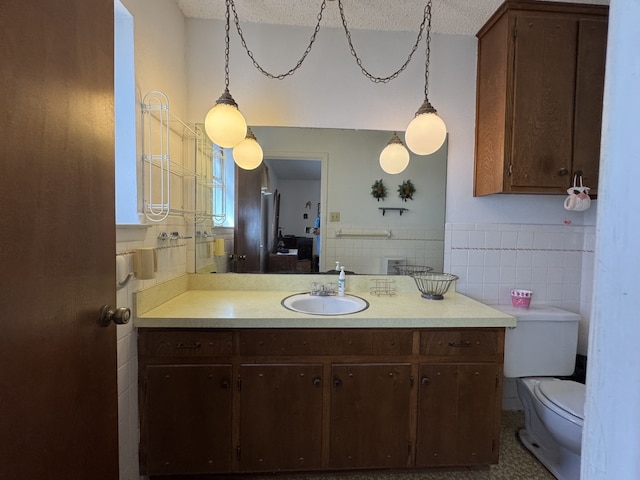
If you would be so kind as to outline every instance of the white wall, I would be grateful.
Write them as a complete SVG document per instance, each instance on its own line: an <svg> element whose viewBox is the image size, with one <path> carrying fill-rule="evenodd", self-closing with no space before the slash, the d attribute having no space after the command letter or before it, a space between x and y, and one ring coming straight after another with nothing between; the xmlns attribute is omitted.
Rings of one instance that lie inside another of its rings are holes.
<svg viewBox="0 0 640 480"><path fill-rule="evenodd" d="M280 225L283 235L291 235L307 237L311 238L315 236L311 233L306 233L306 228L313 227L316 219L317 205L320 201L320 180L285 180L278 181L278 192L281 196L280 205ZM311 202L311 208L306 207L307 202ZM307 216L306 220L304 217L305 213Z"/></svg>
<svg viewBox="0 0 640 480"><path fill-rule="evenodd" d="M636 191L640 168L640 91L638 87L640 79L640 57L637 47L640 43L640 3L636 0L612 0L611 5L605 82L600 186L602 193L601 208L598 213L593 310L593 323L590 337L591 367L587 373L587 394L583 439L581 479L587 480L640 478L640 457L636 454L640 446L640 384L637 380L640 369L640 350L636 347L640 326L638 319L640 257L637 252L640 234L638 219L640 199Z"/></svg>
<svg viewBox="0 0 640 480"><path fill-rule="evenodd" d="M136 159L138 163L138 178L140 174L141 143L140 136L140 104L143 97L149 90L160 90L168 96L171 111L181 118L185 118L187 93L186 82L186 69L184 57L185 31L184 18L173 0L121 0L134 19L136 102L134 107L136 112L138 148ZM158 273L156 278L151 280L132 279L126 286L117 292L117 306L133 308L132 295L136 291L181 275L187 271L187 245L185 240L157 240L158 235L162 232L168 233L178 231L182 235L187 235L187 225L182 217L172 215L165 221L146 228L116 227L116 253L124 259L131 270L132 251L140 247L158 247ZM120 480L136 480L140 478L138 464L138 442L139 438L137 392L137 333L131 324L118 327L118 365ZM172 134L172 159L181 163L182 149L178 136ZM140 189L140 177L138 183Z"/></svg>

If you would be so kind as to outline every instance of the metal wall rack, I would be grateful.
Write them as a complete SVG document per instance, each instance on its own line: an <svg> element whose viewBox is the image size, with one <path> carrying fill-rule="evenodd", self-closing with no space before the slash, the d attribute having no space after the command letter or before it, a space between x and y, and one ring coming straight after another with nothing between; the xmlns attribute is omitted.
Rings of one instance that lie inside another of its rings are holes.
<svg viewBox="0 0 640 480"><path fill-rule="evenodd" d="M141 106L142 118L142 136L143 212L148 221L161 222L171 215L181 215L195 223L204 223L207 219L215 221L225 213L224 197L224 152L213 145L200 125L191 126L170 112L168 96L161 91L150 91L143 98ZM171 144L171 137L183 142L182 150ZM181 154L179 161L173 161L171 156L177 152ZM177 193L172 190L172 184L179 187Z"/></svg>

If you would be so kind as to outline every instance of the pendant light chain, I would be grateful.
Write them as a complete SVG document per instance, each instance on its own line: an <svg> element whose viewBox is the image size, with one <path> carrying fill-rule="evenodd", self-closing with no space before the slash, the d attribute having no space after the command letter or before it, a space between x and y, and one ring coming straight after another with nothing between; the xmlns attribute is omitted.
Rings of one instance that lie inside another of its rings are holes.
<svg viewBox="0 0 640 480"><path fill-rule="evenodd" d="M230 4L230 0L226 0L226 7L225 22L226 20L225 29L225 90L228 91L229 87L229 68L230 46L230 40L229 36L230 28L230 9L229 11Z"/></svg>
<svg viewBox="0 0 640 480"><path fill-rule="evenodd" d="M431 10L432 4L432 0L428 0L427 6L425 11L429 10L428 11L427 18L426 41L425 78L425 85L424 89L425 97L426 101L428 97L429 85L429 77L430 55L431 27L431 21L432 15Z"/></svg>
<svg viewBox="0 0 640 480"><path fill-rule="evenodd" d="M352 56L356 59L356 63L360 68L363 74L370 80L375 83L386 83L398 77L406 68L410 62L414 53L417 49L422 38L426 23L428 18L430 25L431 7L431 0L428 3L425 7L422 20L416 40L404 64L396 71L392 74L386 77L378 77L373 75L363 66L361 58L358 55L353 45L351 38L351 33L348 28L346 19L343 7L342 0L338 0L339 9L343 27L345 32Z"/></svg>
<svg viewBox="0 0 640 480"><path fill-rule="evenodd" d="M431 20L431 0L427 4L424 9L423 17L416 40L406 60L397 71L386 77L380 77L373 75L363 66L363 62L356 51L351 38L351 33L348 27L343 7L342 0L338 0L339 9L342 23L351 53L362 72L368 79L375 83L386 83L398 77L408 66L422 39L427 25L427 45L426 78L428 80L429 51ZM228 45L229 21L229 4L233 12L235 25L243 46L256 69L268 78L281 80L294 74L302 65L311 51L320 28L327 0L323 0L320 7L320 11L317 16L317 22L307 47L303 54L294 67L284 73L278 74L271 73L262 67L257 61L248 46L241 27L235 5L234 0L226 0L227 8L227 29L225 58L226 64L225 69L226 77L225 81L228 87L228 57L229 49ZM425 94L428 90L428 82L425 83Z"/></svg>
<svg viewBox="0 0 640 480"><path fill-rule="evenodd" d="M264 69L255 59L252 51L248 47L242 30L240 26L238 17L233 0L227 0L227 4L231 3L231 8L233 11L236 28L241 40L241 42L253 64L255 68L259 70L264 75L271 79L276 79L281 80L295 73L300 68L313 47L317 35L320 30L321 21L323 17L323 13L326 7L326 0L323 0L317 18L317 23L308 45L306 49L296 65L285 73L277 74L273 74Z"/></svg>

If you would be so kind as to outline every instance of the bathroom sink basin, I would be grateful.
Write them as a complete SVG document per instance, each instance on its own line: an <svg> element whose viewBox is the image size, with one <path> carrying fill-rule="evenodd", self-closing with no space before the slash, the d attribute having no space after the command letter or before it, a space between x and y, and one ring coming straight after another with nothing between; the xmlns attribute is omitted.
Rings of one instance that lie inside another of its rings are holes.
<svg viewBox="0 0 640 480"><path fill-rule="evenodd" d="M341 315L357 313L366 309L370 305L367 301L359 297L351 295L339 296L330 296L312 295L308 293L301 293L292 295L282 300L282 305L286 308L293 311L301 313L317 315Z"/></svg>

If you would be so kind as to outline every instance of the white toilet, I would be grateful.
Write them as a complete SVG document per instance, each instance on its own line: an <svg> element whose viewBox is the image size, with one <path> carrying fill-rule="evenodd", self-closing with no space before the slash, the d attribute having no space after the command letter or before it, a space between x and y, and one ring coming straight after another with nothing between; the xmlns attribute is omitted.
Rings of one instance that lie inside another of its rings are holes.
<svg viewBox="0 0 640 480"><path fill-rule="evenodd" d="M532 306L527 309L498 304L498 309L517 318L517 326L506 330L505 342L504 377L516 378L517 391L525 412L525 428L519 431L520 440L547 468L558 480L578 480L580 476L580 463L582 428L584 417L585 385L574 381L557 379L552 376L566 376L574 373L580 315L549 306Z"/></svg>

